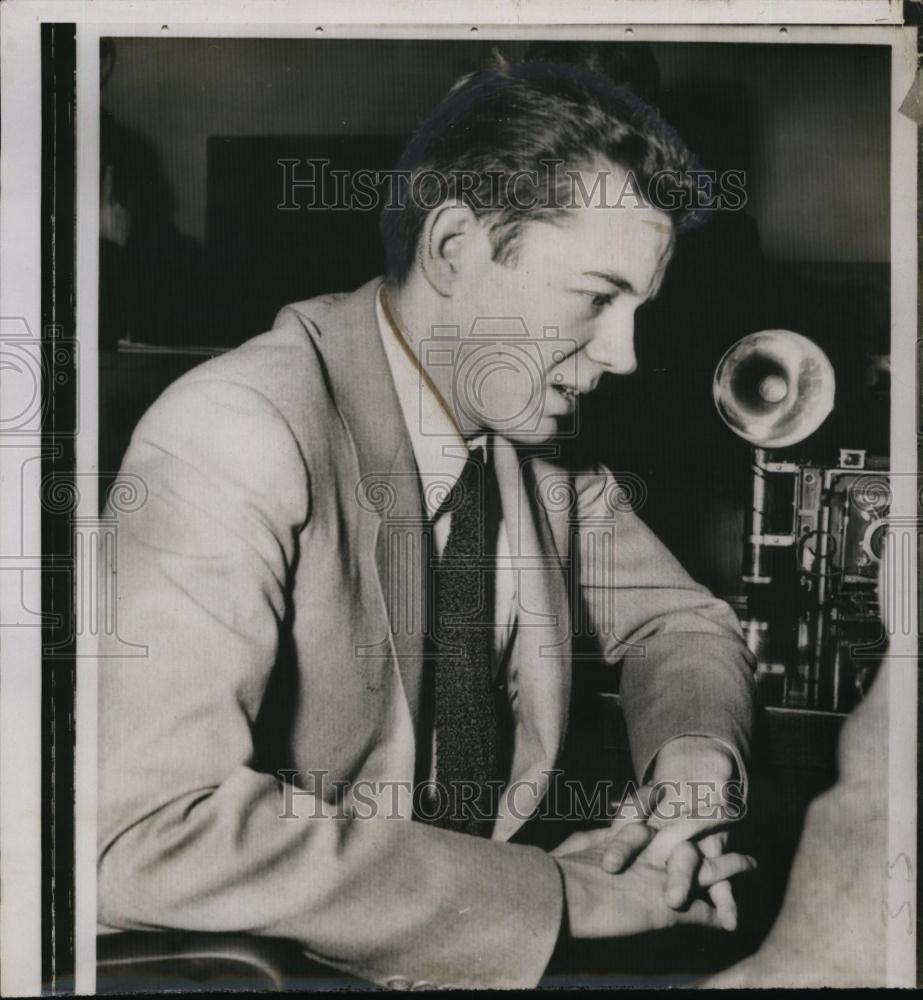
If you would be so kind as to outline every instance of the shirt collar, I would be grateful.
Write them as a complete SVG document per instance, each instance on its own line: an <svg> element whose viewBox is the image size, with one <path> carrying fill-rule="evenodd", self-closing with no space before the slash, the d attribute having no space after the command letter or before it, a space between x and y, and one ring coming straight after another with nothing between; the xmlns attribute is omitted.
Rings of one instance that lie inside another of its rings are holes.
<svg viewBox="0 0 923 1000"><path fill-rule="evenodd" d="M384 285L376 293L376 317L390 371L411 442L414 456L422 481L424 501L429 518L434 518L447 493L458 480L464 467L470 448L486 446L487 434L466 442L435 391L424 377L412 349L403 335L389 317L383 302Z"/></svg>

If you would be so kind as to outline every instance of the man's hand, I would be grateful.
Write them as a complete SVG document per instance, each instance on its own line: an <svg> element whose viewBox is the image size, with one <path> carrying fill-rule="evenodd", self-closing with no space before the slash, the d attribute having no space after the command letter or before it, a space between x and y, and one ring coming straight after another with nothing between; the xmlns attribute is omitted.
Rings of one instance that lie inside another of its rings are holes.
<svg viewBox="0 0 923 1000"><path fill-rule="evenodd" d="M695 873L703 858L713 861L723 856L728 832L722 828L732 819L735 802L729 796L735 765L731 753L720 744L706 737L688 736L671 740L658 752L653 773L654 801L645 823L656 832L648 850L651 863L664 865L668 873L665 902L671 907L683 907L694 886ZM600 863L607 871L621 871L636 855L635 845L640 842L635 823L621 824ZM736 929L737 909L730 883L720 879L708 888L722 927L729 930Z"/></svg>
<svg viewBox="0 0 923 1000"><path fill-rule="evenodd" d="M706 737L678 737L665 745L656 756L653 774L654 788L661 791L648 822L660 832L655 840L661 858L666 861L679 843L700 839L711 831L726 825L729 819L729 784L735 773L735 764L730 752L719 743Z"/></svg>
<svg viewBox="0 0 923 1000"><path fill-rule="evenodd" d="M687 907L673 908L665 901L670 874L664 866L653 862L645 850L622 874L611 874L603 870L601 862L605 847L601 845L563 854L563 845L553 854L563 875L568 933L573 938L602 938L632 935L682 924L693 924L718 928L722 926L717 909L703 899L693 900ZM729 853L701 863L693 876L699 888L709 889L755 867L754 859L738 854ZM576 843L571 837L567 843Z"/></svg>
<svg viewBox="0 0 923 1000"><path fill-rule="evenodd" d="M564 854L591 847L600 849L600 864L604 871L614 873L624 871L643 849L649 864L666 868L665 903L672 908L684 907L695 885L696 874L706 861L715 861L723 855L727 840L727 830L719 829L738 816L742 800L729 795L736 787L730 782L735 770L733 758L722 745L706 737L680 737L663 746L656 759L652 785L644 786L631 798L636 813L613 821L612 829L573 835L560 849ZM720 925L727 930L736 929L737 909L730 883L724 878L710 884L709 891Z"/></svg>

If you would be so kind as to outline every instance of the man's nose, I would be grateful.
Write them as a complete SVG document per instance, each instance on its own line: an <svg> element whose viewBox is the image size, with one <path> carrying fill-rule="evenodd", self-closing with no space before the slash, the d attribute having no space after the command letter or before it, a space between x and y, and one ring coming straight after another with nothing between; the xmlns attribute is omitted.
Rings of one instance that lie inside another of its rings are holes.
<svg viewBox="0 0 923 1000"><path fill-rule="evenodd" d="M585 351L589 359L603 366L609 371L616 374L629 374L637 369L637 360L634 348L634 316L620 319L620 320L601 332L586 345Z"/></svg>

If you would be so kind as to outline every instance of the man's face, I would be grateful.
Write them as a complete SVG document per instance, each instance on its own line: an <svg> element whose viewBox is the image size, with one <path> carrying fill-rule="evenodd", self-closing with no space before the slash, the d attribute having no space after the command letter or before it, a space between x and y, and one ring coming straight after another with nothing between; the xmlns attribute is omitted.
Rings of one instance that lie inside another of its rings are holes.
<svg viewBox="0 0 923 1000"><path fill-rule="evenodd" d="M621 207L608 207L597 198L590 206L568 209L562 221L525 223L512 263L494 263L486 228L479 226L466 245L451 301L452 323L458 325L464 347L455 360L453 400L462 430L493 430L513 440L536 442L547 440L574 426L574 413L579 395L593 391L603 373L627 374L635 370L634 318L637 308L658 290L672 245L672 222L663 212L627 199Z"/></svg>

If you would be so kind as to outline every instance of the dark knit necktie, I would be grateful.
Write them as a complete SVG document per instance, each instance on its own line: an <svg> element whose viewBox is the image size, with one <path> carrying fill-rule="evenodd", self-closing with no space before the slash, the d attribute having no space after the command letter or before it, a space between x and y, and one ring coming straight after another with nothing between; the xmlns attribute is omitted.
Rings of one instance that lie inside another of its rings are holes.
<svg viewBox="0 0 923 1000"><path fill-rule="evenodd" d="M495 586L494 547L499 514L495 480L486 467L481 449L470 453L462 474L441 509L451 511L450 531L442 554L434 571L434 720L436 736L436 778L440 808L434 820L437 826L474 835L489 836L494 820L498 783L498 727L491 667Z"/></svg>

